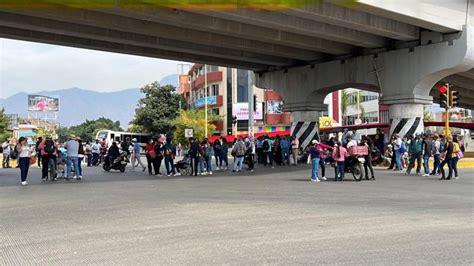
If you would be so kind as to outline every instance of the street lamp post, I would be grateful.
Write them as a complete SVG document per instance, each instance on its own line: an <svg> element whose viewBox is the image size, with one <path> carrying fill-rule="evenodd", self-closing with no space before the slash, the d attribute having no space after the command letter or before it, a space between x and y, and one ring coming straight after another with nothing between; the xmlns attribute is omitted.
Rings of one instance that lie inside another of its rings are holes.
<svg viewBox="0 0 474 266"><path fill-rule="evenodd" d="M207 64L205 64L204 67L204 79L205 103L205 136L207 139L208 135L208 126L207 128L208 120L208 101L207 96L208 98L207 91Z"/></svg>

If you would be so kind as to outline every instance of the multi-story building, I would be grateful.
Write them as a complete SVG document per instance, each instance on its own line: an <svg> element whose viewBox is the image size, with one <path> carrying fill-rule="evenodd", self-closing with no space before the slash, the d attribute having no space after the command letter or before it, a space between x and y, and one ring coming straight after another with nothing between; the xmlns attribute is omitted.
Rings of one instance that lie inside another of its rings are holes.
<svg viewBox="0 0 474 266"><path fill-rule="evenodd" d="M245 70L206 65L207 69L204 69L205 65L195 64L190 68L187 77L180 75L178 92L183 95L188 102L191 108L201 109L205 107L206 99L209 112L222 118L215 122L216 130L212 135L221 135L246 134L248 130L248 96L249 86L253 86L254 98L256 102L254 114L254 133L289 133L290 115L282 111L282 99L279 94L271 90L265 90L255 87L253 72ZM233 126L233 117L237 117L237 125Z"/></svg>

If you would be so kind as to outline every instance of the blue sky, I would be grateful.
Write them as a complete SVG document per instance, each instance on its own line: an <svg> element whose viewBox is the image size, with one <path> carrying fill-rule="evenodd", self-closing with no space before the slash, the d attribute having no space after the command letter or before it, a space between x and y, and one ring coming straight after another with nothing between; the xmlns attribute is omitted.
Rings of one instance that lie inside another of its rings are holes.
<svg viewBox="0 0 474 266"><path fill-rule="evenodd" d="M140 87L153 81L159 80L165 76L176 73L178 61L165 60L90 50L5 39L0 38L0 98L5 98L19 92L31 93L46 90L56 90L74 87L98 91L116 91L131 88Z"/></svg>

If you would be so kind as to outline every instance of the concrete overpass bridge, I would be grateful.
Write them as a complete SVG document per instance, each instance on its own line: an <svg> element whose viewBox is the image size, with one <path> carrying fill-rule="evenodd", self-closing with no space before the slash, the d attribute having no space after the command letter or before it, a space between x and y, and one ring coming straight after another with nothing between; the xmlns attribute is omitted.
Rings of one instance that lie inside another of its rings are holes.
<svg viewBox="0 0 474 266"><path fill-rule="evenodd" d="M124 7L120 0L111 1L110 5L103 6L69 5L66 1L38 0L39 8L29 9L16 5L0 4L0 37L152 57L188 61L248 69L255 71L258 86L277 90L285 97L285 109L292 112L293 129L306 129L294 134L302 138L311 138L318 132L311 121L317 121L319 111L325 110L324 97L330 92L348 87L353 87L381 93L381 102L391 105L390 114L392 121L391 131L407 134L423 130L423 104L429 104L437 96L436 89L439 84L450 81L461 94L461 106L474 108L474 49L473 24L474 7L470 0L359 0L350 6L344 5L343 1L323 1L302 0L300 5L286 9L272 10L264 6L259 9L239 8L233 10L211 9L192 9L151 5L142 5L131 8Z"/></svg>

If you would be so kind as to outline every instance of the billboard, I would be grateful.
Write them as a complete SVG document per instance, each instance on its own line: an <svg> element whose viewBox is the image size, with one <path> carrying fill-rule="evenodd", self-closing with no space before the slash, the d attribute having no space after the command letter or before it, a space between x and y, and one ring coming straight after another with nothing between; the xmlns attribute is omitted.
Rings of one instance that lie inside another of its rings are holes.
<svg viewBox="0 0 474 266"><path fill-rule="evenodd" d="M207 104L210 105L216 105L217 103L217 96L208 96L207 99ZM200 107L205 105L206 97L202 97L204 98L200 98L195 101L195 107Z"/></svg>
<svg viewBox="0 0 474 266"><path fill-rule="evenodd" d="M249 116L248 107L248 103L244 102L246 103L233 103L232 106L232 115L237 117L237 120L248 120ZM254 112L254 119L257 120L262 120L263 118L263 105L261 102L257 102L256 107L256 112Z"/></svg>
<svg viewBox="0 0 474 266"><path fill-rule="evenodd" d="M267 101L267 113L270 114L279 114L283 113L283 102L281 101Z"/></svg>
<svg viewBox="0 0 474 266"><path fill-rule="evenodd" d="M28 111L48 111L59 112L59 98L47 96L39 95L28 95Z"/></svg>

